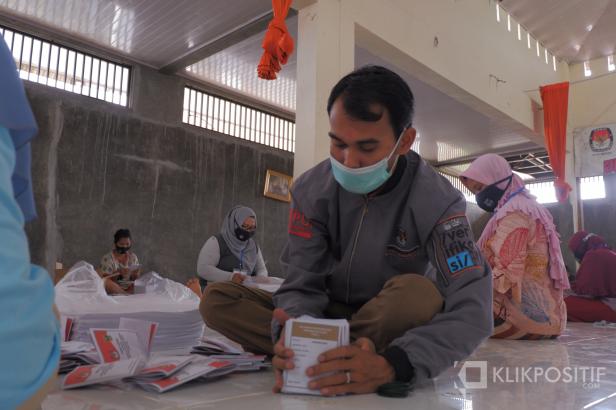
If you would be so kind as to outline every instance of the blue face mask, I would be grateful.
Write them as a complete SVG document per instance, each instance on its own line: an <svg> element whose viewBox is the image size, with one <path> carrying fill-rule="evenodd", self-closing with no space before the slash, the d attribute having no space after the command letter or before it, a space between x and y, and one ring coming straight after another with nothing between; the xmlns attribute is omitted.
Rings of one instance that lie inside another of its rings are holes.
<svg viewBox="0 0 616 410"><path fill-rule="evenodd" d="M352 193L359 194L366 194L375 190L385 183L389 178L395 165L392 166L392 170L388 170L388 165L389 161L396 150L402 138L402 133L396 143L393 149L389 155L380 161L370 166L359 168L349 168L338 161L330 155L330 160L334 177L339 184L346 190Z"/></svg>

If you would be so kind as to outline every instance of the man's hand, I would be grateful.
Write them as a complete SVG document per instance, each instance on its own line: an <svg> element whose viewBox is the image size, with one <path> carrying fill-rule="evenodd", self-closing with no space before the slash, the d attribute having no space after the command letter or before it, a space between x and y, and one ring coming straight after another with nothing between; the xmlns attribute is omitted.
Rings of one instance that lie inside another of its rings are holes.
<svg viewBox="0 0 616 410"><path fill-rule="evenodd" d="M324 353L319 358L319 364L308 368L307 375L312 378L318 378L309 383L309 389L320 390L322 395L332 396L352 393L356 394L373 393L380 386L395 380L395 371L385 358L377 354L374 343L367 338L360 338L351 345L337 348ZM327 376L322 375L326 373L334 373Z"/></svg>
<svg viewBox="0 0 616 410"><path fill-rule="evenodd" d="M238 273L234 273L231 279L231 281L238 284L242 284L246 278L246 276L242 274Z"/></svg>
<svg viewBox="0 0 616 410"><path fill-rule="evenodd" d="M285 370L289 370L294 368L293 357L294 353L293 350L286 348L284 344L284 325L289 318L288 314L282 309L278 308L273 311L273 316L282 326L278 342L274 345L274 356L272 359L272 364L275 374L275 384L272 390L274 393L278 393L282 390L283 381L282 372Z"/></svg>

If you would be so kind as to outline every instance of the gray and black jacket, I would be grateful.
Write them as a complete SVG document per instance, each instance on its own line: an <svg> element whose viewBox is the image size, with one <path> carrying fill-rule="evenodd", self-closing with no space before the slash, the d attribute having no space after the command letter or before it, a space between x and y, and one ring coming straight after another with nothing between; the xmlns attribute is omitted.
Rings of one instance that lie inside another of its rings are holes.
<svg viewBox="0 0 616 410"><path fill-rule="evenodd" d="M274 306L282 308L293 318L304 314L323 318L325 309L332 300L358 308L379 293L387 280L399 274L412 273L422 274L433 281L444 298L443 310L426 325L412 329L393 341L384 355L394 368L398 379L409 379L409 368L415 382L435 377L444 370L470 355L493 331L492 302L492 275L475 244L470 227L465 215L466 206L465 197L415 153L411 151L398 161L396 185L386 192L375 196L352 194L341 188L332 175L330 161L325 160L299 177L293 186L288 241L280 259L287 277L274 298ZM274 335L279 327L273 322ZM396 363L401 356L406 363Z"/></svg>

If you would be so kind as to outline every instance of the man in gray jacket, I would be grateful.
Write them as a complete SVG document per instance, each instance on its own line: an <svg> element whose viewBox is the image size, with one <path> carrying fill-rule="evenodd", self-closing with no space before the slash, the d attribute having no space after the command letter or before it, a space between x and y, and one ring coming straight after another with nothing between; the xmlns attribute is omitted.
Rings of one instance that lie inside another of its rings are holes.
<svg viewBox="0 0 616 410"><path fill-rule="evenodd" d="M379 386L392 381L419 382L433 377L469 355L492 331L492 275L475 244L465 213L465 201L462 195L410 149L417 133L412 127L414 99L410 88L398 75L383 67L366 66L343 77L332 90L327 107L330 120L330 157L302 175L293 186L288 241L281 258L286 274L285 282L273 298L267 293L227 282L207 289L200 309L207 324L252 350L272 353L277 376L275 392L281 388L281 370L293 368L293 352L284 346L280 333L286 319L302 315L349 319L353 344L324 354L308 372L309 376L320 377L309 385L327 395L375 392ZM271 332L264 330L271 319Z"/></svg>

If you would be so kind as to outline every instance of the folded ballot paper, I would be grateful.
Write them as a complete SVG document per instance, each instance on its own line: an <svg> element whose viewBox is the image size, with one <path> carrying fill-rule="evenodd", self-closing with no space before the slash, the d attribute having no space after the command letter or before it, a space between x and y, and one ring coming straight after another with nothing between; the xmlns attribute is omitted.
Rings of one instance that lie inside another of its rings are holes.
<svg viewBox="0 0 616 410"><path fill-rule="evenodd" d="M79 366L68 374L63 380L61 385L62 389L71 389L95 384L112 382L121 380L122 378L129 377L137 373L144 366L144 360L141 356L133 359L116 361L112 363L107 363L96 365Z"/></svg>
<svg viewBox="0 0 616 410"><path fill-rule="evenodd" d="M284 336L285 345L293 350L295 368L291 370L284 370L282 393L295 393L315 395L320 395L320 391L308 389L308 384L312 379L305 374L308 368L318 363L318 356L323 353L332 349L349 344L349 325L347 320L318 319L307 316L302 316L298 318L288 320L285 325Z"/></svg>
<svg viewBox="0 0 616 410"><path fill-rule="evenodd" d="M233 363L226 361L219 360L200 357L196 357L188 364L168 377L156 380L142 378L140 375L133 379L139 387L145 390L159 393L163 393L173 389L194 380L203 381L207 381L211 379L221 377L234 371L236 367Z"/></svg>
<svg viewBox="0 0 616 410"><path fill-rule="evenodd" d="M59 369L59 373L62 374L67 373L82 365L95 364L99 363L100 358L95 346L88 342L68 341L63 341L61 344L61 357Z"/></svg>
<svg viewBox="0 0 616 410"><path fill-rule="evenodd" d="M262 355L257 355L244 351L242 346L222 336L204 336L201 344L193 347L192 352L194 354L204 355L211 359L226 361L230 362L236 366L235 371L240 372L256 371L265 368L271 367L270 363L266 361L266 356Z"/></svg>
<svg viewBox="0 0 616 410"><path fill-rule="evenodd" d="M171 377L173 375L191 363L195 358L195 356L159 356L150 358L141 371L136 375L122 379L125 382L145 383Z"/></svg>
<svg viewBox="0 0 616 410"><path fill-rule="evenodd" d="M147 360L150 345L156 331L157 324L138 320L121 318L120 322L124 329L90 329L93 345L86 342L72 341L62 343L61 354L60 373L70 372L65 378L62 385L66 389L113 381L132 376L143 367Z"/></svg>
<svg viewBox="0 0 616 410"><path fill-rule="evenodd" d="M120 318L120 329L90 329L92 344L81 342L64 342L62 346L62 359L73 357L78 358L85 354L95 355L93 363L79 366L70 362L64 364L64 372L69 371L62 383L62 389L70 389L102 383L129 383L134 384L148 391L163 393L193 380L204 381L219 377L240 369L248 364L238 361L243 355L232 355L234 361L215 358L206 358L195 355L187 355L173 356L157 354L150 354L150 349L157 327L156 323L132 319ZM254 366L253 354L244 359L249 365Z"/></svg>

